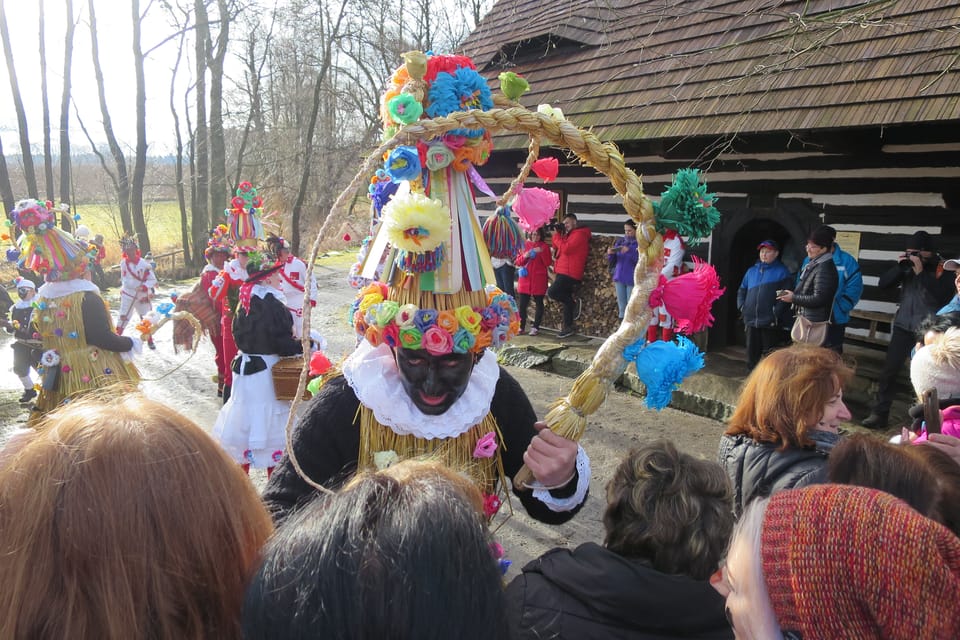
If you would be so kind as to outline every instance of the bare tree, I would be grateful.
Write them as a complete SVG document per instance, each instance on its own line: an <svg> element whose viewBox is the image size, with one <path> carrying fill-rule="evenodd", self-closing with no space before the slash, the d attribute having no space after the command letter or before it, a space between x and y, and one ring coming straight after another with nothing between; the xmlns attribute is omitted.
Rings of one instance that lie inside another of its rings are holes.
<svg viewBox="0 0 960 640"><path fill-rule="evenodd" d="M122 229L125 233L134 234L134 229L129 208L130 198L130 186L125 157L114 133L105 95L105 84L99 57L98 36L94 0L88 0L89 21L92 51L92 58L98 90L99 101L104 131L116 168L115 182Z"/></svg>
<svg viewBox="0 0 960 640"><path fill-rule="evenodd" d="M209 46L207 53L207 63L210 73L209 149L210 153L210 205L212 213L223 211L226 207L228 188L226 182L226 148L224 132L223 105L224 64L229 42L229 28L232 18L231 13L232 3L228 4L227 0L217 0L219 24L215 46Z"/></svg>
<svg viewBox="0 0 960 640"><path fill-rule="evenodd" d="M10 97L13 101L17 117L20 143L25 177L28 193L28 197L37 198L38 194L37 184L30 143L26 116L17 78L4 3L4 0L0 0L0 39L2 43L10 83L11 93Z"/></svg>
<svg viewBox="0 0 960 640"><path fill-rule="evenodd" d="M133 36L133 52L136 93L135 105L136 117L136 140L134 168L130 191L132 220L139 240L139 246L144 253L150 252L149 233L144 219L143 202L144 181L147 158L146 123L146 88L144 70L144 56L141 40L142 19L139 0L131 0Z"/></svg>
<svg viewBox="0 0 960 640"><path fill-rule="evenodd" d="M15 197L13 192L2 144L2 139L0 139L0 197L6 214L9 218L11 212L15 206Z"/></svg>
<svg viewBox="0 0 960 640"><path fill-rule="evenodd" d="M208 206L209 189L208 176L207 117L206 106L206 65L209 36L209 20L206 8L205 0L194 0L196 26L195 45L195 60L196 124L192 139L192 158L194 195L193 202L192 231L195 256L202 254L206 241L205 230L216 224Z"/></svg>
<svg viewBox="0 0 960 640"><path fill-rule="evenodd" d="M72 65L72 51L75 27L73 0L66 0L67 18L66 30L64 42L63 87L61 97L59 144L60 150L60 201L76 204L70 194L71 184L71 151L69 133L69 110L71 91Z"/></svg>
<svg viewBox="0 0 960 640"><path fill-rule="evenodd" d="M45 199L52 202L55 197L55 189L53 173L51 145L50 114L47 81L47 67L45 41L44 0L39 0L39 34L38 38L40 70L43 138L43 148L45 191ZM61 219L61 226L69 231L71 222L68 214L62 214Z"/></svg>
<svg viewBox="0 0 960 640"><path fill-rule="evenodd" d="M177 198L180 214L181 238L184 262L188 265L193 265L188 216L185 196L183 162L183 142L180 130L179 116L175 104L175 93L176 82L179 66L182 58L185 41L185 33L181 32L176 58L171 75L169 102L170 110L174 121L175 143L175 179Z"/></svg>

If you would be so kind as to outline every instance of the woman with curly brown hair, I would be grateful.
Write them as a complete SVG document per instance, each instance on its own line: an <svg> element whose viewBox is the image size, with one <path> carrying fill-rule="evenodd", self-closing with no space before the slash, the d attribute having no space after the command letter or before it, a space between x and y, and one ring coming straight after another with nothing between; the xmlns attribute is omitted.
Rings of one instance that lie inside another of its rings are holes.
<svg viewBox="0 0 960 640"><path fill-rule="evenodd" d="M738 516L752 499L769 495L779 490L825 482L827 456L839 439L838 429L840 424L850 419L851 415L843 401L842 389L854 373L834 351L800 344L773 352L761 361L747 379L719 446L718 459L727 471L734 488L734 509Z"/></svg>
<svg viewBox="0 0 960 640"><path fill-rule="evenodd" d="M244 587L255 567L261 547L272 532L271 519L242 471L201 428L168 407L133 394L106 401L89 398L69 404L46 417L35 433L23 435L0 471L0 638L131 640L135 639L172 640L240 637L239 617Z"/></svg>

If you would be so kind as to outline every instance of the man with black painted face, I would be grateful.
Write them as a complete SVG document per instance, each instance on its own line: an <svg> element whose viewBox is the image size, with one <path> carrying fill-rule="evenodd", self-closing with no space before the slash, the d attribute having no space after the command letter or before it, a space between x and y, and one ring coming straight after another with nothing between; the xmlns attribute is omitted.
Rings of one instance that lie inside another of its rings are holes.
<svg viewBox="0 0 960 640"><path fill-rule="evenodd" d="M440 415L447 411L463 394L467 387L474 365L479 358L474 354L450 354L439 356L432 355L423 350L393 349L402 386L418 409L426 415Z"/></svg>

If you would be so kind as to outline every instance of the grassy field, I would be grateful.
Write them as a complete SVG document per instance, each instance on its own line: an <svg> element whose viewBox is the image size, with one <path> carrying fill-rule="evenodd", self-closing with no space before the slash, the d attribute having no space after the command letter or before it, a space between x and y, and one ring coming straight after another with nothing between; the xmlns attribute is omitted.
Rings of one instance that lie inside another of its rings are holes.
<svg viewBox="0 0 960 640"><path fill-rule="evenodd" d="M164 201L144 204L145 219L149 232L152 251L157 254L181 248L180 213L176 201ZM87 226L91 231L91 237L99 233L104 236L108 263L118 262L120 254L119 239L122 235L122 228L120 223L119 210L115 205L91 204L78 206L77 212L80 216L79 224Z"/></svg>

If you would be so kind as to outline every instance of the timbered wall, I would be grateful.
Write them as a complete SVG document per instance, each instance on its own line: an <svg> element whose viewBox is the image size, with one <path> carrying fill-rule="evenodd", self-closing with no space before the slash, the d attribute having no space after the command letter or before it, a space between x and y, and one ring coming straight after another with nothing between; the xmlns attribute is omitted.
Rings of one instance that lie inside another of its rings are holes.
<svg viewBox="0 0 960 640"><path fill-rule="evenodd" d="M783 244L782 259L794 270L800 265L807 233L822 222L834 226L838 231L860 233L859 258L866 288L857 310L893 313L897 308L898 290L879 290L876 279L901 253L909 236L920 228L936 236L940 253L946 258L960 257L960 122L932 125L813 133L799 132L760 135L720 144L715 140L620 142L620 147L630 167L643 177L645 191L655 199L668 186L674 171L689 166L702 168L709 190L717 195L722 219L711 237L689 251L713 263L728 291L714 309L716 322L708 337L710 350L744 341L735 306L736 290L746 269L756 261L756 244L770 236ZM552 187L563 195L564 210L573 213L594 232L594 252L603 251L613 237L622 233L622 223L627 217L607 178L588 167L576 165L553 150L562 163L558 181L545 186L532 176L526 184ZM525 151L499 150L480 171L496 193L504 192L525 157ZM598 324L597 335L613 332L617 324L615 300L587 301L592 292L584 291L585 306L602 315L609 309L610 320ZM868 322L854 317L847 329L850 337L867 335ZM481 208L492 212L492 201L480 200ZM880 338L885 338L889 327L880 324Z"/></svg>

